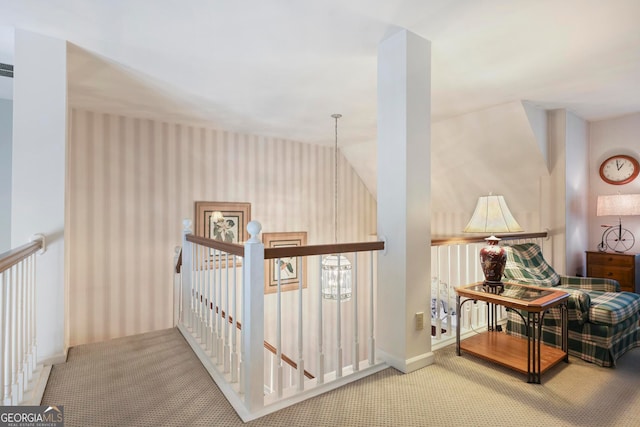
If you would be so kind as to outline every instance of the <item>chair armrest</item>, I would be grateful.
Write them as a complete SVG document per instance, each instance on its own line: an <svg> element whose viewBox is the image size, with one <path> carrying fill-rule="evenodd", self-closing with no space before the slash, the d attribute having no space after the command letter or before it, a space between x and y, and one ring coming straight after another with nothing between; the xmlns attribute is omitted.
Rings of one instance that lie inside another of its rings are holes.
<svg viewBox="0 0 640 427"><path fill-rule="evenodd" d="M591 290L607 292L620 292L621 289L618 281L612 279L569 276L561 276L560 284L559 286L572 289Z"/></svg>
<svg viewBox="0 0 640 427"><path fill-rule="evenodd" d="M560 290L569 293L569 297L567 301L568 315L569 322L576 322L581 325L588 321L589 317L589 312L591 304L591 299L589 293L583 290L568 288L570 287L563 288L560 286L555 290ZM556 319L557 323L560 324L561 317L559 311L552 311L553 309L549 313L555 313L551 316Z"/></svg>

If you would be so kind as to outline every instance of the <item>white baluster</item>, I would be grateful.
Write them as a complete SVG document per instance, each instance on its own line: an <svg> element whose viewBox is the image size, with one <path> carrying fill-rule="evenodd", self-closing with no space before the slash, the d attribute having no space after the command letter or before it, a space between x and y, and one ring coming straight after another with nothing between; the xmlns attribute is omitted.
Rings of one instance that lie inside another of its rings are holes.
<svg viewBox="0 0 640 427"><path fill-rule="evenodd" d="M18 391L17 403L21 402L23 398L23 391L25 386L24 379L24 321L25 317L24 302L25 276L25 267L24 262L17 264L18 271L17 296L17 351L16 358L17 380L17 393Z"/></svg>
<svg viewBox="0 0 640 427"><path fill-rule="evenodd" d="M191 303L190 328L193 335L197 337L197 318L196 314L197 308L197 271L196 267L197 259L197 245L192 243L191 248L191 263L190 267L192 272L191 279Z"/></svg>
<svg viewBox="0 0 640 427"><path fill-rule="evenodd" d="M217 272L219 268L219 263L217 260L215 250L210 250L211 262L211 297L212 301L211 316L212 320L211 329L211 336L212 358L218 358L217 323L217 308L219 304L216 293L217 285Z"/></svg>
<svg viewBox="0 0 640 427"><path fill-rule="evenodd" d="M226 316L224 324L224 372L227 373L230 371L230 354L229 331L229 318L230 314L229 293L229 254L225 252L225 269L226 273L225 292L225 316Z"/></svg>
<svg viewBox="0 0 640 427"><path fill-rule="evenodd" d="M336 314L337 332L336 331L337 351L337 361L336 374L337 378L342 378L342 373L343 361L341 335L341 303L342 305L341 279L343 275L339 273L341 271L341 267L340 263L341 259L341 254L337 254L338 261L336 275L337 273L337 294L338 298Z"/></svg>
<svg viewBox="0 0 640 427"><path fill-rule="evenodd" d="M304 370L303 347L303 279L306 273L303 269L303 256L296 256L297 264L297 268L299 285L298 290L298 358L297 362L298 384L297 391L304 391Z"/></svg>
<svg viewBox="0 0 640 427"><path fill-rule="evenodd" d="M278 258L276 262L277 280L277 297L276 320L276 359L277 367L276 365L277 373L277 394L278 398L281 398L283 394L283 381L282 350L281 313L281 279L280 258Z"/></svg>
<svg viewBox="0 0 640 427"><path fill-rule="evenodd" d="M12 332L13 328L12 283L12 274L13 270L12 268L5 271L5 281L3 285L3 300L5 308L4 312L3 323L5 330L3 348L3 358L4 362L3 367L3 386L4 390L3 395L3 405L8 406L12 404L11 390L12 378Z"/></svg>
<svg viewBox="0 0 640 427"><path fill-rule="evenodd" d="M245 328L239 330L240 338L240 349L239 372L239 389L240 393L244 393L245 379L245 368L244 363L245 357L244 338ZM240 315L244 316L245 308L245 301L244 284L246 259L243 259L242 266L242 278L241 282L242 286L241 291L241 311ZM233 326L237 328L237 325Z"/></svg>
<svg viewBox="0 0 640 427"><path fill-rule="evenodd" d="M353 332L354 336L352 361L353 371L355 372L359 371L359 344L358 321L358 253L354 251L354 264L353 268L354 276L352 285L353 307Z"/></svg>
<svg viewBox="0 0 640 427"><path fill-rule="evenodd" d="M209 261L210 259L210 248L203 248L202 262L203 274L203 287L205 296L204 319L205 327L203 332L203 336L205 348L205 352L209 355L211 355L211 335L210 331L211 327L211 304L210 281L210 271L211 265Z"/></svg>
<svg viewBox="0 0 640 427"><path fill-rule="evenodd" d="M218 330L216 333L216 351L217 357L216 361L218 365L222 365L224 362L224 355L223 350L224 342L222 338L222 328L224 320L222 317L222 251L216 249L216 258L218 261L218 280L216 284L217 287L216 292L218 305L216 307L216 320L218 323Z"/></svg>
<svg viewBox="0 0 640 427"><path fill-rule="evenodd" d="M452 309L451 300L449 294L450 287L452 286L452 279L451 275L452 267L452 263L451 246L447 246L447 279L445 283L445 296L447 305L446 320L447 329L446 330L446 336L452 336L453 329L452 327L451 307Z"/></svg>
<svg viewBox="0 0 640 427"><path fill-rule="evenodd" d="M17 303L18 305L17 288L19 285L17 266L12 267L11 300L12 311L11 328L11 364L12 362L11 371L12 378L11 389L11 404L16 406L19 402L18 397L18 349L17 345L18 339L17 337L18 333L18 324L17 320L18 316Z"/></svg>
<svg viewBox="0 0 640 427"><path fill-rule="evenodd" d="M195 273L194 277L195 297L196 297L195 304L195 334L199 343L201 340L201 331L202 327L201 316L202 306L201 283L201 270L200 265L201 251L202 247L198 244L194 245L195 250L194 263Z"/></svg>
<svg viewBox="0 0 640 427"><path fill-rule="evenodd" d="M5 341L8 331L5 316L7 309L6 304L7 300L6 296L7 284L7 277L5 271L0 274L0 321L2 322L2 326L0 330L0 354L2 362L2 366L0 366L0 400L4 405L5 389L4 385L5 373L5 367L7 362L5 352L6 341Z"/></svg>
<svg viewBox="0 0 640 427"><path fill-rule="evenodd" d="M223 263L221 250L216 250L218 263L217 299L218 303L217 310L217 320L218 324L217 339L217 364L221 366L224 362L224 347L223 331L222 329L224 320L222 316L222 261Z"/></svg>
<svg viewBox="0 0 640 427"><path fill-rule="evenodd" d="M30 353L31 361L31 370L35 371L37 364L37 341L36 318L36 257L34 254L32 265L31 293L30 307L31 339L31 349Z"/></svg>
<svg viewBox="0 0 640 427"><path fill-rule="evenodd" d="M374 325L374 303L375 305L374 296L374 254L373 250L370 254L370 283L369 292L370 296L369 317L369 341L368 345L369 349L369 365L373 365L375 362L375 348Z"/></svg>
<svg viewBox="0 0 640 427"><path fill-rule="evenodd" d="M203 267L202 262L205 248L201 245L197 245L198 260L197 263L198 270L197 274L198 280L197 279L198 299L198 341L204 344L204 304L205 304L203 292Z"/></svg>
<svg viewBox="0 0 640 427"><path fill-rule="evenodd" d="M322 281L322 256L318 256L318 270L319 274L318 281L319 285L318 286L318 365L317 384L323 384L324 382L325 361L324 360L325 357L323 349L323 310Z"/></svg>
<svg viewBox="0 0 640 427"><path fill-rule="evenodd" d="M232 329L231 327L232 335L232 345L231 368L231 382L238 382L238 365L237 342L237 276L237 272L236 255L233 255L233 286L232 305L233 311L230 315L232 320Z"/></svg>

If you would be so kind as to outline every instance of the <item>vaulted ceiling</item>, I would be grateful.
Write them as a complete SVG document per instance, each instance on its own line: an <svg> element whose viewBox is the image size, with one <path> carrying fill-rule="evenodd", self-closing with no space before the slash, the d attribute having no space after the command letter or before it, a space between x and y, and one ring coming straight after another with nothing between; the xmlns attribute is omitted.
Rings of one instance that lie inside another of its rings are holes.
<svg viewBox="0 0 640 427"><path fill-rule="evenodd" d="M71 42L69 70L72 105L144 116L150 115L208 123L213 126L312 143L333 143L333 113L341 113L340 145L373 144L376 138L376 76L377 46L384 37L402 27L432 41L432 114L435 121L516 100L526 100L542 108L565 108L590 121L640 111L640 0L337 0L307 1L281 0L137 0L0 0L0 62L13 63L12 27L28 30ZM10 97L10 91L0 91L0 96Z"/></svg>

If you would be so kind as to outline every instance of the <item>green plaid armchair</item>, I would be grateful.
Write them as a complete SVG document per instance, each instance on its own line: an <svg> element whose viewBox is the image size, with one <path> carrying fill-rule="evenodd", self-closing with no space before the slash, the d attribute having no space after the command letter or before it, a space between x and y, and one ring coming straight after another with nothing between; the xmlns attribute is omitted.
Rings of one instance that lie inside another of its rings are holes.
<svg viewBox="0 0 640 427"><path fill-rule="evenodd" d="M541 286L556 287L570 294L568 304L569 354L597 364L601 366L613 366L618 358L628 350L640 345L640 295L628 292L620 292L620 286L617 281L609 279L560 276L543 258L540 247L532 242L504 247L507 257L504 275L504 281ZM562 335L560 310L556 307L549 310L543 319L542 338L545 343L560 348ZM507 333L519 336L526 337L526 329L520 317L514 313L508 313Z"/></svg>

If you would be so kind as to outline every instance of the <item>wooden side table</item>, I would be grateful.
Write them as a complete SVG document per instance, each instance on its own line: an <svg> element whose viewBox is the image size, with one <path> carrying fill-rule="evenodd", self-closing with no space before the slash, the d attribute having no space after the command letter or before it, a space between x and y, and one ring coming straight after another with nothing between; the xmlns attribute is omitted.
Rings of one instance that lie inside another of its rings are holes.
<svg viewBox="0 0 640 427"><path fill-rule="evenodd" d="M479 357L526 374L528 383L540 383L541 374L563 360L568 363L568 325L567 302L569 294L563 291L552 288L543 288L512 283L505 283L497 287L478 282L473 284L456 287L456 352L459 357L462 350ZM471 301L486 301L489 319L486 331L461 341L461 322L460 315L462 306ZM522 319L527 328L527 338L524 339L498 331L495 310L496 305L525 312L526 317L515 311ZM545 313L550 307L560 306L562 319L562 348L558 349L542 343L542 321Z"/></svg>
<svg viewBox="0 0 640 427"><path fill-rule="evenodd" d="M587 251L587 277L605 278L617 280L621 286L621 290L631 292L640 293L640 254L634 254Z"/></svg>

